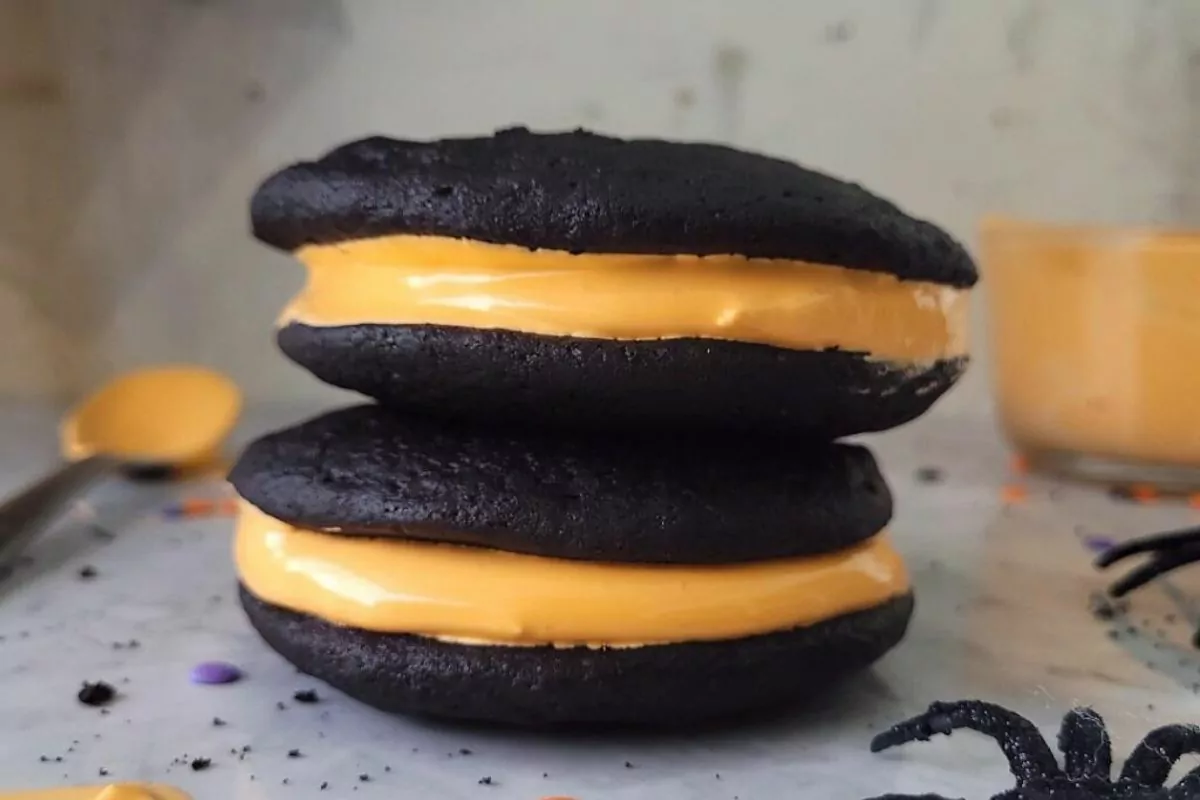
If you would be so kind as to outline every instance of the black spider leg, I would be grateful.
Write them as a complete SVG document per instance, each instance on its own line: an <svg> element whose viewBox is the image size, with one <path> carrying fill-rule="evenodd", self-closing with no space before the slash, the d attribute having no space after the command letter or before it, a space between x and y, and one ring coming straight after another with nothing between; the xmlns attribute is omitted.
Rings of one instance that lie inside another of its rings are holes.
<svg viewBox="0 0 1200 800"><path fill-rule="evenodd" d="M967 728L994 738L1001 747L1019 788L1033 781L1062 777L1062 773L1051 750L1033 723L1018 714L996 705L976 700L952 702L938 702L932 703L926 713L900 723L877 735L871 742L871 752L879 752L898 745L914 741L927 741L935 734L949 735L954 729Z"/></svg>
<svg viewBox="0 0 1200 800"><path fill-rule="evenodd" d="M1121 779L1148 788L1163 786L1180 757L1186 753L1200 753L1200 726L1190 725L1172 725L1159 728L1149 733L1135 749L1122 770Z"/></svg>
<svg viewBox="0 0 1200 800"><path fill-rule="evenodd" d="M1094 710L1087 708L1072 709L1065 715L1058 737L1058 746L1064 757L1064 770L1068 778L1075 779L1094 777L1107 780L1111 778L1112 756L1111 741L1103 720Z"/></svg>
<svg viewBox="0 0 1200 800"><path fill-rule="evenodd" d="M1096 567L1103 569L1135 555L1152 554L1147 562L1113 584L1109 591L1114 597L1120 597L1175 569L1200 560L1200 527L1196 527L1137 538L1111 548L1097 558Z"/></svg>
<svg viewBox="0 0 1200 800"><path fill-rule="evenodd" d="M1185 775L1170 791L1169 796L1173 800L1195 800L1195 798L1200 797L1200 767L1197 767Z"/></svg>

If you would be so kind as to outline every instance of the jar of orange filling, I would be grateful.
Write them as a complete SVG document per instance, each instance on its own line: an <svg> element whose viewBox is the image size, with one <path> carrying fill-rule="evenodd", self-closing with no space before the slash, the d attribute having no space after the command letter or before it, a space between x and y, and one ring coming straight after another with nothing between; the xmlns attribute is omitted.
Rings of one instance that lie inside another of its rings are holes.
<svg viewBox="0 0 1200 800"><path fill-rule="evenodd" d="M1008 437L1034 468L1115 482L1153 484L1166 489L1200 489L1200 234L1116 228L1062 227L993 219L984 222L981 232L982 258L989 300L994 377L1000 421Z"/></svg>

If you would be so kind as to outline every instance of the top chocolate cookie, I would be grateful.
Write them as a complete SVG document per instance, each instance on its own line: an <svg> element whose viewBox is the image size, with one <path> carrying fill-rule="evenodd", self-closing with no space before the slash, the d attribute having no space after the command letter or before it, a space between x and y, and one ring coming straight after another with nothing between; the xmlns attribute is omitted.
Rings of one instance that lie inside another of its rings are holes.
<svg viewBox="0 0 1200 800"><path fill-rule="evenodd" d="M626 140L580 131L546 134L515 127L490 136L421 142L372 137L338 147L316 161L295 163L269 177L252 199L253 232L261 241L281 249L397 234L426 234L573 252L725 254L815 262L964 288L975 284L978 275L965 249L937 226L913 217L861 187L788 162L719 145L642 139Z"/></svg>

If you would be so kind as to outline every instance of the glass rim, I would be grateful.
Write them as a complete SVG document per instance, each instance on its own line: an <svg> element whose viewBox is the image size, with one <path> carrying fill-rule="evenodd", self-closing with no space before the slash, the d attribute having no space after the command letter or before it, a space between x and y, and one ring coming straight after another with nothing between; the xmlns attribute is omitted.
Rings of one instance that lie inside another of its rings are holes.
<svg viewBox="0 0 1200 800"><path fill-rule="evenodd" d="M1014 243L1067 245L1088 249L1101 250L1183 251L1200 253L1200 228L1195 229L1143 226L1068 224L1045 222L1001 215L986 215L979 221L978 230L981 244Z"/></svg>

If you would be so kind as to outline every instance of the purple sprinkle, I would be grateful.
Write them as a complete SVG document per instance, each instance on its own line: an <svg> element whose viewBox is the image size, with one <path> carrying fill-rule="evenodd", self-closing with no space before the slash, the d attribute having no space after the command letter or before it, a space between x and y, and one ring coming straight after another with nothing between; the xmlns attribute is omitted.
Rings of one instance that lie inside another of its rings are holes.
<svg viewBox="0 0 1200 800"><path fill-rule="evenodd" d="M1118 543L1111 538L1099 536L1088 536L1084 538L1084 545L1096 553L1102 553L1111 549Z"/></svg>
<svg viewBox="0 0 1200 800"><path fill-rule="evenodd" d="M190 673L190 679L193 683L209 685L218 684L225 684L235 682L242 677L241 670L232 664L214 661L201 663L193 667Z"/></svg>

